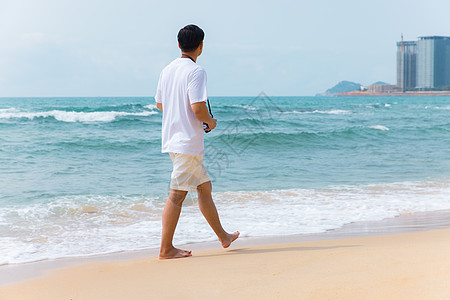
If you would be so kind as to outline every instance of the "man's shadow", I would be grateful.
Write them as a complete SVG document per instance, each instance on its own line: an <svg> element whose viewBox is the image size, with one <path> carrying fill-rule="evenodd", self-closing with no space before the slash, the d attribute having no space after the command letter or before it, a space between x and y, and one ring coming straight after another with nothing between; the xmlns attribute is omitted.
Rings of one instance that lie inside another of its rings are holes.
<svg viewBox="0 0 450 300"><path fill-rule="evenodd" d="M240 255L260 254L263 253L276 253L280 252L299 251L304 251L323 250L343 248L354 247L361 247L361 245L342 245L340 246L336 246L314 247L296 246L288 247L273 247L265 249L252 248L246 247L242 248L230 249L225 252L216 254L205 254L195 255L190 259L197 258L212 257L217 256Z"/></svg>

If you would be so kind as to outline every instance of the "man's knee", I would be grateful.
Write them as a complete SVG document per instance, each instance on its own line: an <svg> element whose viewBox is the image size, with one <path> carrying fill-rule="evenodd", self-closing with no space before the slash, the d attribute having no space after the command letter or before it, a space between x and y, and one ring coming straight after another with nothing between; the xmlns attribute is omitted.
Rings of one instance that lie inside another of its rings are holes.
<svg viewBox="0 0 450 300"><path fill-rule="evenodd" d="M188 192L179 190L170 189L169 197L169 201L170 201L175 205L181 207L184 200L185 199Z"/></svg>
<svg viewBox="0 0 450 300"><path fill-rule="evenodd" d="M208 181L203 183L198 186L197 187L197 192L200 193L211 193L212 191L212 186L211 181Z"/></svg>

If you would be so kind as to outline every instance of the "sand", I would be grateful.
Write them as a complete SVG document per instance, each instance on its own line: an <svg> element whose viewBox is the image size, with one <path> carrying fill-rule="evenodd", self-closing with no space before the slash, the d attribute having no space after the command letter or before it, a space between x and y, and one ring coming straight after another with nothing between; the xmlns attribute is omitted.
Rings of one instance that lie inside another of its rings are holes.
<svg viewBox="0 0 450 300"><path fill-rule="evenodd" d="M196 251L193 257L181 259L160 261L156 257L91 263L53 271L45 277L8 285L0 287L0 299L213 299L450 299L450 229L422 232L358 238L243 247L235 246L228 249Z"/></svg>

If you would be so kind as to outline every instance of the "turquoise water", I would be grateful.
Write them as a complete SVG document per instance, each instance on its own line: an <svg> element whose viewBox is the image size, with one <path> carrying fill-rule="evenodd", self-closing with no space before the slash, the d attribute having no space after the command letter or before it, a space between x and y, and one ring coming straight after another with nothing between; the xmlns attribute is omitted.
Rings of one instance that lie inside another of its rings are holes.
<svg viewBox="0 0 450 300"><path fill-rule="evenodd" d="M246 236L319 232L339 227L348 222L379 219L413 211L450 209L450 97L269 97L262 95L255 97L214 97L210 99L214 115L218 120L218 127L205 136L205 164L213 181L214 195L225 226L239 230ZM54 257L82 255L157 247L159 240L161 210L168 192L171 164L168 154L160 153L161 113L155 108L153 98L0 98L0 263L14 263ZM190 195L185 205L176 238L181 242L211 240L215 237L202 219L195 204L195 195Z"/></svg>

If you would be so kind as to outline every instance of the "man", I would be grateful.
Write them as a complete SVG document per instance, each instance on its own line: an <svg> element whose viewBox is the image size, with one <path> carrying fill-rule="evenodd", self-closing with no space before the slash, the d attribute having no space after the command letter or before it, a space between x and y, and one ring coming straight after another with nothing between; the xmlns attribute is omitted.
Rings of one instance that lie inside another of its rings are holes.
<svg viewBox="0 0 450 300"><path fill-rule="evenodd" d="M173 171L171 176L170 191L162 216L162 237L159 258L164 259L188 257L192 255L191 251L177 249L172 244L174 232L180 215L182 204L188 192L197 190L200 210L218 237L223 247L227 248L239 235L239 231L229 234L222 228L216 208L211 195L212 185L206 169L203 164L204 146L204 135L203 122L207 124L212 131L216 126L217 120L211 117L206 106L207 97L206 84L206 71L196 63L197 58L201 55L203 48L204 31L195 25L187 25L178 32L178 45L182 53L181 58L177 58L164 68L161 73L155 98L157 107L163 112L162 127L162 152L168 152L173 162Z"/></svg>

